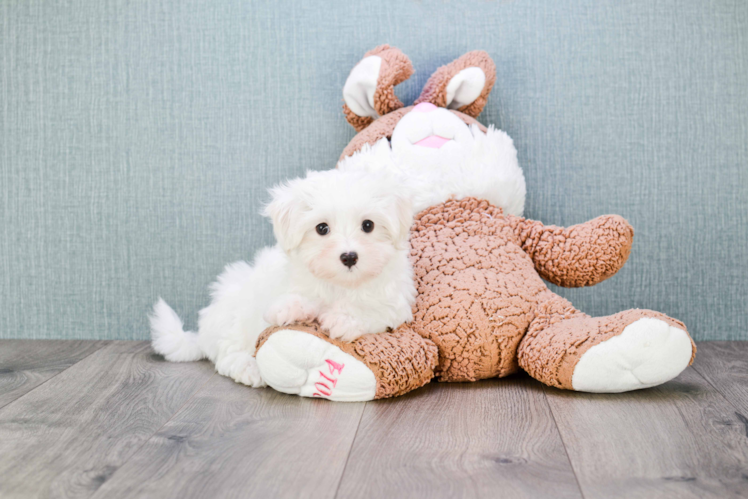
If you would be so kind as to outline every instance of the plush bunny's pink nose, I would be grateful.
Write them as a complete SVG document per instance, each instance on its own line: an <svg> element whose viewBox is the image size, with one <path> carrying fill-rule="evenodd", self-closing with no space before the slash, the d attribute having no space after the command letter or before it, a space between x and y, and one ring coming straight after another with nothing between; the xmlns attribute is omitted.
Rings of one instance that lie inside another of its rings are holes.
<svg viewBox="0 0 748 500"><path fill-rule="evenodd" d="M422 102L414 107L413 111L422 112L426 113L429 112L436 110L438 108L434 104L426 102Z"/></svg>
<svg viewBox="0 0 748 500"><path fill-rule="evenodd" d="M451 140L434 134L435 135L430 135L412 144L427 148L438 149ZM412 112L427 113L440 109L435 105L428 102L422 102L413 108ZM431 118L422 117L419 121L426 120L427 122L431 121Z"/></svg>

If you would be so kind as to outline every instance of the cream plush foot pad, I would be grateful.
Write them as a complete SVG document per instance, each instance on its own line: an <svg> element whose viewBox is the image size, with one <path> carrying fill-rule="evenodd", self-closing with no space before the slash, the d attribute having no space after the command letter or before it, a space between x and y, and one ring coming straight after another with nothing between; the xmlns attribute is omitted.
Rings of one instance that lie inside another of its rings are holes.
<svg viewBox="0 0 748 500"><path fill-rule="evenodd" d="M334 401L368 401L374 399L377 386L375 374L363 363L334 345L305 332L290 329L274 332L262 345L255 356L263 379L270 386L280 392L308 397L319 397Z"/></svg>
<svg viewBox="0 0 748 500"><path fill-rule="evenodd" d="M622 333L590 348L577 362L572 378L572 385L575 391L602 393L616 393L651 387L664 383L676 377L688 366L692 356L692 346L690 338L686 332L661 320L652 318L642 318L626 326Z"/></svg>

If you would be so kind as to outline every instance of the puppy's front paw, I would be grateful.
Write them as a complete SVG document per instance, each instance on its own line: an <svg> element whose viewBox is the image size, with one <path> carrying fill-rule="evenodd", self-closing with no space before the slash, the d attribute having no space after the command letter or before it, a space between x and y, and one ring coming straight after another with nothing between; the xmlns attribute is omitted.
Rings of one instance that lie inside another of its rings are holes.
<svg viewBox="0 0 748 500"><path fill-rule="evenodd" d="M316 304L300 295L294 294L289 294L281 297L272 304L264 314L264 320L271 325L284 326L299 322L310 321L316 318L318 313L318 308Z"/></svg>
<svg viewBox="0 0 748 500"><path fill-rule="evenodd" d="M322 328L326 330L331 338L349 342L353 341L365 334L363 327L357 320L349 316L343 314L329 313L324 313L319 317Z"/></svg>

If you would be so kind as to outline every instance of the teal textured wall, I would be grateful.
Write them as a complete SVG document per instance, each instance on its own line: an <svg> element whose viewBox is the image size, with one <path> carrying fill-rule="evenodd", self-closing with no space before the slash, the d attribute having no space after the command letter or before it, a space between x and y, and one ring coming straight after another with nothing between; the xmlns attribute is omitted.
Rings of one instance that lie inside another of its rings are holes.
<svg viewBox="0 0 748 500"><path fill-rule="evenodd" d="M146 310L160 294L194 327L197 310L208 303L207 285L227 262L250 257L272 238L270 225L257 214L269 185L309 169L330 169L353 133L341 114L341 89L349 71L367 49L386 42L400 47L414 62L417 74L397 90L403 101L412 102L433 70L469 50L486 49L498 65L498 80L480 121L504 128L515 140L528 185L526 216L566 226L606 213L621 213L637 228L632 257L619 275L593 288L560 291L582 309L597 316L632 307L657 309L685 321L697 339L748 339L748 1L460 1L318 2L178 0L150 1L90 0L86 1L0 0L0 338L147 338Z"/></svg>

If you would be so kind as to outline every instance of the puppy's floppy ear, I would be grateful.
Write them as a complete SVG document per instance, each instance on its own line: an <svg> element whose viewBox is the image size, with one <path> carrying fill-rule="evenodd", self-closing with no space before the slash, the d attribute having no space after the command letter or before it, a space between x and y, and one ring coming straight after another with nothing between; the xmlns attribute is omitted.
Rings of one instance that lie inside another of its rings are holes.
<svg viewBox="0 0 748 500"><path fill-rule="evenodd" d="M403 189L391 194L389 202L391 205L390 216L387 221L388 229L392 234L394 243L397 248L403 248L408 242L411 228L413 223L413 207L410 194Z"/></svg>
<svg viewBox="0 0 748 500"><path fill-rule="evenodd" d="M344 103L343 110L347 120L358 132L364 129L377 118L402 107L403 103L395 96L394 87L411 76L413 72L412 62L398 49L385 44L377 47L366 53L364 57L353 69L347 79L343 91Z"/></svg>
<svg viewBox="0 0 748 500"><path fill-rule="evenodd" d="M270 218L273 224L273 229L276 239L284 251L288 252L299 246L304 236L304 229L302 225L303 213L310 209L303 196L302 179L295 179L286 183L278 185L271 189L272 201L264 207L263 215Z"/></svg>
<svg viewBox="0 0 748 500"><path fill-rule="evenodd" d="M486 104L488 96L495 82L496 76L495 64L485 51L473 51L465 54L451 63L441 67L429 78L421 94L414 104L428 102L440 107L444 107L457 110L474 118L478 116Z"/></svg>

